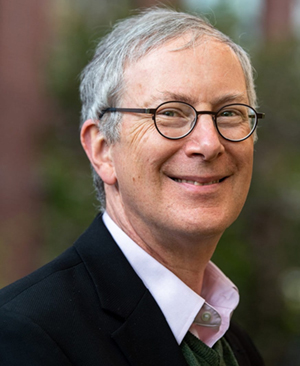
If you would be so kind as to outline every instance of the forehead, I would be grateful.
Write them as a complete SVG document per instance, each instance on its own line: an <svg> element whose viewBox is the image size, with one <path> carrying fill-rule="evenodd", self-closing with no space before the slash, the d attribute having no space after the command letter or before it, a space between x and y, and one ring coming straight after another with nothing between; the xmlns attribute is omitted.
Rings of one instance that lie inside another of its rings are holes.
<svg viewBox="0 0 300 366"><path fill-rule="evenodd" d="M146 96L153 99L153 103L158 97L158 101L170 100L171 94L186 96L190 101L197 102L205 86L206 92L212 91L212 87L219 86L214 91L215 95L230 91L230 89L237 89L238 94L246 92L245 76L239 61L236 55L229 46L221 42L210 37L206 37L193 44L190 43L190 39L187 35L166 43L158 48L153 50L138 60L126 65L124 74L125 88L125 94L130 95L132 101L137 96L141 97Z"/></svg>

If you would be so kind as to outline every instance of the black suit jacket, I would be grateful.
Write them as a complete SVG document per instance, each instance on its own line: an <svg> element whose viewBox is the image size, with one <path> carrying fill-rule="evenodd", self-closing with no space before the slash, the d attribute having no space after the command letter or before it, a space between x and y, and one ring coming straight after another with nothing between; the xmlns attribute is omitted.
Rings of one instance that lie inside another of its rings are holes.
<svg viewBox="0 0 300 366"><path fill-rule="evenodd" d="M88 229L73 246L53 261L30 275L16 282L0 291L0 366L67 366L71 365L82 366L185 366L186 362L174 337L163 315L155 301L140 279L136 274L105 227L99 215ZM251 341L239 329L235 327L228 331L226 336L233 349L240 364L246 366L263 364Z"/></svg>

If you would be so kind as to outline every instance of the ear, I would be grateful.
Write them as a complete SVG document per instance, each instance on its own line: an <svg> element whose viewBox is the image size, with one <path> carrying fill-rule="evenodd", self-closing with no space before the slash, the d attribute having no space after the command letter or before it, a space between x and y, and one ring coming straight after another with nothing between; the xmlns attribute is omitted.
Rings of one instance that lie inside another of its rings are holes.
<svg viewBox="0 0 300 366"><path fill-rule="evenodd" d="M97 173L103 181L105 183L112 185L116 183L116 178L115 171L111 154L112 145L108 143L104 136L99 130L97 126L93 120L89 119L82 125L80 136L82 145L92 165Z"/></svg>

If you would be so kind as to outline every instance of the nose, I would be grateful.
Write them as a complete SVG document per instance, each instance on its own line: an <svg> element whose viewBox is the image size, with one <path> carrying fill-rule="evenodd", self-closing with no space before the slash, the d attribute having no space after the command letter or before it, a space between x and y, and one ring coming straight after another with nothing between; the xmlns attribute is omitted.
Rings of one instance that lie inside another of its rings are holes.
<svg viewBox="0 0 300 366"><path fill-rule="evenodd" d="M223 153L225 149L223 144L224 142L216 129L212 116L207 114L199 115L193 131L187 137L185 148L185 153L189 156L198 155L202 156L203 160L208 161L214 160Z"/></svg>

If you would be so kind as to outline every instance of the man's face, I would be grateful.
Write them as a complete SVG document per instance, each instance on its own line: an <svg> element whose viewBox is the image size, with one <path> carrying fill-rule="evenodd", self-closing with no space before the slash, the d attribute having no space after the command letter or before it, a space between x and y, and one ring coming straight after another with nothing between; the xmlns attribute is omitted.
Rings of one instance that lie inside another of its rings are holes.
<svg viewBox="0 0 300 366"><path fill-rule="evenodd" d="M127 231L147 242L153 240L165 242L188 238L193 241L205 238L219 238L225 229L236 219L244 204L251 180L253 157L253 137L241 142L228 142L218 135L210 115L200 115L197 124L191 134L179 140L169 140L161 136L156 130L151 116L143 114L124 113L121 127L120 140L111 147L115 179L115 184L107 192L107 210L123 227ZM236 57L229 47L216 41L209 39L192 48L174 51L187 42L187 38L181 38L168 43L127 67L125 71L126 90L120 107L133 108L154 108L164 102L173 100L189 102L198 110L215 111L229 103L249 103L242 69Z"/></svg>

